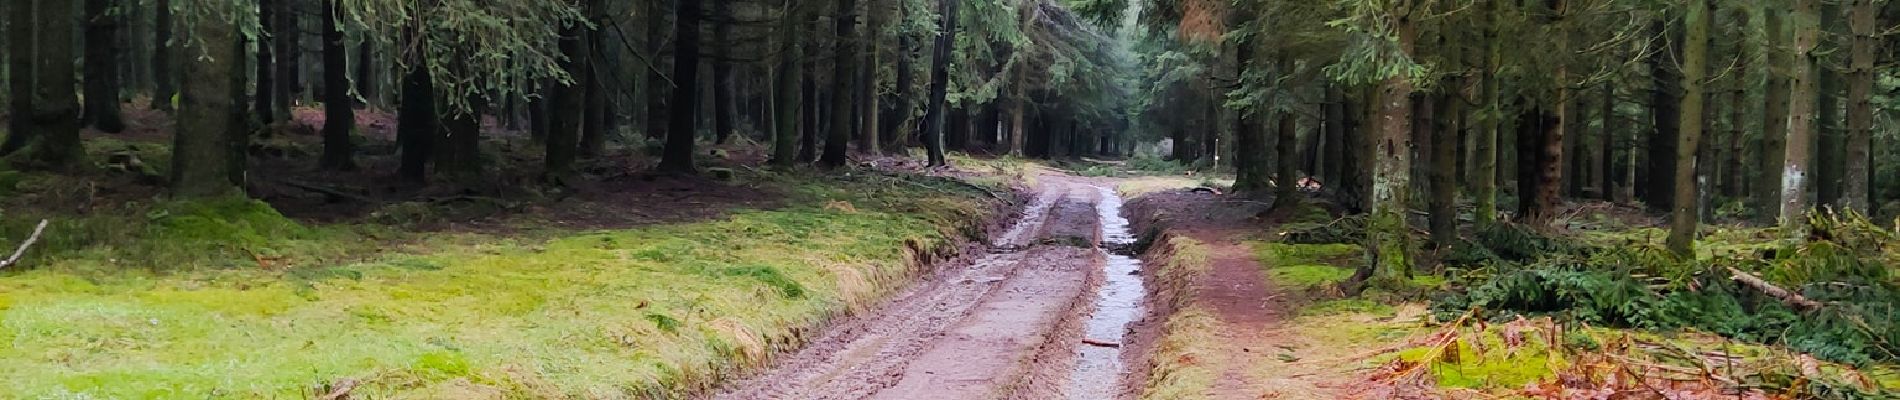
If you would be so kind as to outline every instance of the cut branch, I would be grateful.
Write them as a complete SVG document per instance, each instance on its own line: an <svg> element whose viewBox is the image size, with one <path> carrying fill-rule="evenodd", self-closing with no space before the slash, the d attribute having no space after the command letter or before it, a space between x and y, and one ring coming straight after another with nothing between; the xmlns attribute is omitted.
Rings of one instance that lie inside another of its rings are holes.
<svg viewBox="0 0 1900 400"><path fill-rule="evenodd" d="M1824 304L1820 302L1808 299L1798 294L1770 283L1756 276L1729 266L1728 270L1732 275L1731 279L1762 292L1800 310L1807 311L1821 308Z"/></svg>
<svg viewBox="0 0 1900 400"><path fill-rule="evenodd" d="M17 263L27 250L39 240L44 230L49 225L49 220L42 219L37 225L28 238L12 253L10 257L3 261L0 261L0 269L4 269Z"/></svg>

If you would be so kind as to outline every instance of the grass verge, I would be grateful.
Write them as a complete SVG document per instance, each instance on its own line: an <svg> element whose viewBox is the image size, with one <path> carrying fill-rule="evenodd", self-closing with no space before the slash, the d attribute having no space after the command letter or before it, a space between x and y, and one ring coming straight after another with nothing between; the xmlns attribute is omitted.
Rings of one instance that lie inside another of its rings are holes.
<svg viewBox="0 0 1900 400"><path fill-rule="evenodd" d="M0 387L21 398L293 398L310 396L313 386L348 379L363 383L353 394L370 398L570 398L678 397L708 387L730 372L760 365L776 350L796 345L832 316L868 303L909 281L918 261L948 250L960 239L979 235L999 206L979 189L927 179L877 176L758 175L749 184L784 188L793 198L783 209L738 211L710 221L585 231L529 227L531 237L478 233L409 234L365 226L303 226L247 200L157 206L143 216L129 210L58 222L68 238L52 237L33 269L0 275L0 343ZM6 216L7 235L16 227L31 216Z"/></svg>

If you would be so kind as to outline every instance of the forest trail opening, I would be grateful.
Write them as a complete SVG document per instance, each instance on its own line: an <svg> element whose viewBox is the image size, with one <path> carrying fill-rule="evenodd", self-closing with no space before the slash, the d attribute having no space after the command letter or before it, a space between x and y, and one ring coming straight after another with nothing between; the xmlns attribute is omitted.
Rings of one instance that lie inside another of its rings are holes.
<svg viewBox="0 0 1900 400"><path fill-rule="evenodd" d="M1120 348L1127 323L1140 319L1145 295L1139 276L1129 274L1139 268L1138 260L1104 251L1099 244L1124 247L1134 241L1119 213L1121 201L1114 191L1071 176L1040 175L1037 193L1018 221L990 241L988 252L944 263L879 307L836 324L801 349L781 356L770 369L749 378L733 382L711 397L719 399L935 399L1045 398L1110 399L1124 397L1126 370Z"/></svg>

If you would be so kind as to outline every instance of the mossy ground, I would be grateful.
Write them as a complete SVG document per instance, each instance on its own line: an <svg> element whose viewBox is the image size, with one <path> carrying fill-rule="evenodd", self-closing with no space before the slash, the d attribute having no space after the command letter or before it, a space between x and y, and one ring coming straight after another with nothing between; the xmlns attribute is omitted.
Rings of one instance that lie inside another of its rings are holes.
<svg viewBox="0 0 1900 400"><path fill-rule="evenodd" d="M311 386L350 378L364 382L355 395L373 398L670 397L702 388L723 374L762 363L773 350L796 344L801 335L848 308L863 305L907 281L915 248L934 249L981 231L979 223L995 209L987 193L964 186L792 173L745 175L746 184L780 188L792 197L782 208L736 211L711 220L602 230L571 230L518 221L524 233L414 232L367 224L314 225L286 219L261 203L241 199L138 205L74 216L1 214L0 237L15 238L41 216L55 220L26 270L0 274L0 346L0 387L21 398L294 398L307 396Z"/></svg>

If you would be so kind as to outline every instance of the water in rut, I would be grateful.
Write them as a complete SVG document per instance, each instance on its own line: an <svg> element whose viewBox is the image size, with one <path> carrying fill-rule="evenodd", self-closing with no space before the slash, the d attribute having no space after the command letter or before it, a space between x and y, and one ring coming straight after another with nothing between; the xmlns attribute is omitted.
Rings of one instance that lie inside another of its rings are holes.
<svg viewBox="0 0 1900 400"><path fill-rule="evenodd" d="M1140 275L1141 261L1124 253L1135 241L1134 235L1129 231L1127 219L1121 216L1122 199L1112 189L1097 186L1100 193L1096 206L1100 220L1102 248L1107 252L1101 283L1096 289L1092 312L1086 321L1084 335L1093 344L1083 343L1078 346L1075 366L1067 390L1068 398L1079 400L1112 399L1122 386L1120 382L1125 372L1121 344L1127 331L1127 324L1142 316L1146 291ZM1098 344L1117 344L1114 346L1103 346Z"/></svg>

